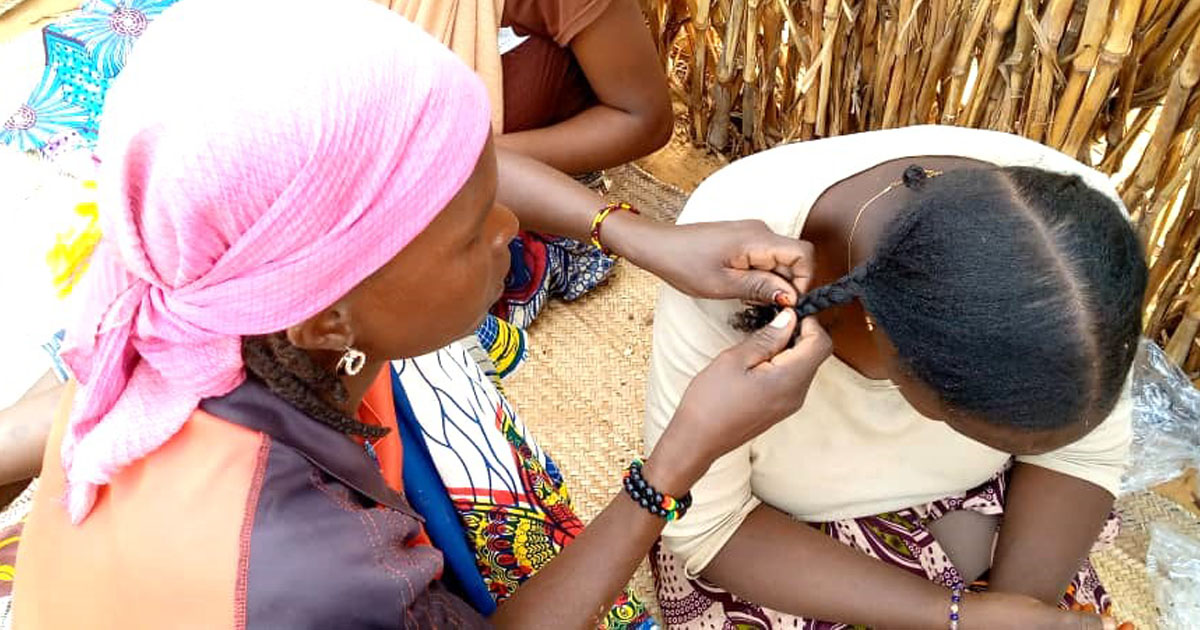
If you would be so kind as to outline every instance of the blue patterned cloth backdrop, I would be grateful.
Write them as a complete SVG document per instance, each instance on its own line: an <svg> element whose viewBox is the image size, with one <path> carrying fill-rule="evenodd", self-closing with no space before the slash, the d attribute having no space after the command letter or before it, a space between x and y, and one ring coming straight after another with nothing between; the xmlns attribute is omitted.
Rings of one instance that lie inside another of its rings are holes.
<svg viewBox="0 0 1200 630"><path fill-rule="evenodd" d="M121 71L135 42L160 13L178 0L90 0L78 11L45 27L43 34L46 57L46 65L42 78L25 103L7 116L0 132L0 142L25 151L39 152L50 159L61 151L79 148L93 149L105 98L110 83Z"/></svg>

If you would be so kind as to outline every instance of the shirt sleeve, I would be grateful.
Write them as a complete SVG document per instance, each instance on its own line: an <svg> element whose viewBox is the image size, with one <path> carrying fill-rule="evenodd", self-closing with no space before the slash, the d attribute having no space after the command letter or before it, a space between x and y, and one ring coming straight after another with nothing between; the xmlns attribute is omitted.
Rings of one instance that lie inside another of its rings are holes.
<svg viewBox="0 0 1200 630"><path fill-rule="evenodd" d="M1016 461L1034 465L1090 482L1106 490L1115 497L1119 494L1122 478L1128 467L1128 459L1132 438L1132 417L1133 407L1131 391L1131 381L1127 380L1121 396L1110 415L1098 427L1081 439L1060 449L1036 456L1018 456Z"/></svg>
<svg viewBox="0 0 1200 630"><path fill-rule="evenodd" d="M728 324L731 315L745 307L735 301L696 300L664 285L656 306L644 433L648 453L667 428L691 380L721 353L745 338ZM683 564L688 577L696 577L721 550L751 512L762 503L752 492L754 440L718 459L692 488L693 504L685 518L669 523L661 536L665 545ZM690 197L677 222L686 224L745 219L748 207L775 232L789 235L796 217L795 207L770 196L746 198L746 190L761 191L760 183L793 162L795 152L775 149L735 162L707 178Z"/></svg>
<svg viewBox="0 0 1200 630"><path fill-rule="evenodd" d="M656 311L653 346L648 384L645 430L646 449L652 449L667 428L692 378L709 364L720 352L737 342L739 335L721 321L707 306L716 306L722 303L691 299L668 286L661 291ZM693 578L712 560L742 523L748 513L760 504L751 491L751 444L746 444L717 460L692 489L693 503L685 518L667 524L662 536L664 545L684 563L687 574Z"/></svg>
<svg viewBox="0 0 1200 630"><path fill-rule="evenodd" d="M504 7L503 23L512 27L520 35L533 35L553 40L558 46L565 47L581 32L593 23L608 7L613 0L507 0Z"/></svg>

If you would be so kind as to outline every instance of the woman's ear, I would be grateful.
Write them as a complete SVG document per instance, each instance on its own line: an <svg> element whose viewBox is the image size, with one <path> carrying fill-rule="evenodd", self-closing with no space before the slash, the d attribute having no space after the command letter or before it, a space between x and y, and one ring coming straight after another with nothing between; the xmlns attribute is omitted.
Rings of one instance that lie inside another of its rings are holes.
<svg viewBox="0 0 1200 630"><path fill-rule="evenodd" d="M296 347L307 350L322 350L336 352L341 352L354 345L355 340L349 306L345 300L341 300L332 306L301 322L286 329L286 335L289 342Z"/></svg>

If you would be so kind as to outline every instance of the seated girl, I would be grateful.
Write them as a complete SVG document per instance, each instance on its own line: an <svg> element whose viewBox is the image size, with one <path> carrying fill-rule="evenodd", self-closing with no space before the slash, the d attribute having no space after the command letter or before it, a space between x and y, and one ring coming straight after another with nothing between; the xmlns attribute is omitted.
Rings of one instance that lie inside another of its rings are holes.
<svg viewBox="0 0 1200 630"><path fill-rule="evenodd" d="M725 168L699 187L680 217L680 223L701 223L735 217L763 219L775 232L811 241L815 251L813 289L800 305L801 314L815 313L834 341L834 356L819 369L803 409L714 464L693 490L695 502L688 521L669 524L652 559L665 622L676 628L720 627L727 622L759 628L840 628L856 624L895 628L1028 628L1018 613L1038 601L1105 612L1110 602L1086 557L1096 541L1114 534L1109 515L1125 465L1132 416L1125 383L1137 345L1146 272L1137 241L1108 178L1040 144L1000 133L944 127L913 127L790 145L754 155ZM744 337L733 327L758 326L764 313L744 313L742 304L691 298L667 287L658 302L647 406L646 448L653 448L680 409L688 382L714 357ZM986 598L961 591L986 580Z"/></svg>

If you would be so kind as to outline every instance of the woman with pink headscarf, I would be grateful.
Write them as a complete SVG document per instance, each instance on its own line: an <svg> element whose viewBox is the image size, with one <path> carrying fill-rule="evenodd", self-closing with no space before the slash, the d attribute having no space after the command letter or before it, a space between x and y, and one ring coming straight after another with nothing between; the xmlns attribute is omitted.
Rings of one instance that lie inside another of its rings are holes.
<svg viewBox="0 0 1200 630"><path fill-rule="evenodd" d="M422 356L470 333L502 290L516 218L495 200L516 200L532 183L573 210L539 213L535 203L521 218L533 227L597 241L693 295L791 303L808 278L808 249L750 222L677 229L643 220L622 207L596 208L594 198L528 160L506 158L498 173L485 91L478 79L445 49L396 15L362 0L205 0L180 2L148 33L109 96L100 144L103 242L94 256L64 355L79 385L51 432L40 486L19 552L14 614L16 628L139 627L476 627L488 621L446 585L443 561L410 504L400 477L405 455L390 394L391 360ZM631 463L622 491L588 528L490 614L492 624L509 627L583 627L602 617L668 520L687 517L688 489L712 461L794 410L830 344L818 327L786 314L751 341L728 352L697 378L674 427L645 462ZM215 32L225 45L209 46Z"/></svg>

